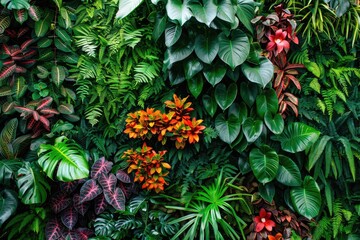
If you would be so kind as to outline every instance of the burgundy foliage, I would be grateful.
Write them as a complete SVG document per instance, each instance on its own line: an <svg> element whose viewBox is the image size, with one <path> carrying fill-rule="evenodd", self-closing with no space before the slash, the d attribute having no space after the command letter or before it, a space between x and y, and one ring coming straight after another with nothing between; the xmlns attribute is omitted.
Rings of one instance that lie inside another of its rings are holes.
<svg viewBox="0 0 360 240"><path fill-rule="evenodd" d="M77 222L78 220L78 212L72 207L70 207L66 209L61 213L61 220L64 225L69 229L72 230Z"/></svg>
<svg viewBox="0 0 360 240"><path fill-rule="evenodd" d="M108 175L103 174L100 176L98 180L100 184L104 190L105 191L114 192L116 186L117 180L116 176L112 173Z"/></svg>
<svg viewBox="0 0 360 240"><path fill-rule="evenodd" d="M117 179L124 183L131 183L131 180L128 174L122 170L118 170L116 174Z"/></svg>
<svg viewBox="0 0 360 240"><path fill-rule="evenodd" d="M107 174L111 171L113 164L112 162L108 161L106 161L104 157L102 157L94 163L91 169L91 177L92 179L96 179L103 174Z"/></svg>
<svg viewBox="0 0 360 240"><path fill-rule="evenodd" d="M88 210L90 206L90 202L81 202L80 200L80 196L79 194L75 194L73 198L73 205L76 211L83 216L85 215Z"/></svg>
<svg viewBox="0 0 360 240"><path fill-rule="evenodd" d="M47 240L56 240L61 238L62 234L62 226L60 222L59 222L57 218L52 218L54 219L50 219L46 225L45 231L45 235Z"/></svg>
<svg viewBox="0 0 360 240"><path fill-rule="evenodd" d="M50 205L51 209L54 213L58 213L67 208L71 203L71 198L67 196L67 195L62 192L58 192L53 195L50 201Z"/></svg>
<svg viewBox="0 0 360 240"><path fill-rule="evenodd" d="M108 204L106 200L104 195L102 194L100 195L99 196L95 198L94 202L95 208L95 214L99 215L99 214L103 213L108 206Z"/></svg>
<svg viewBox="0 0 360 240"><path fill-rule="evenodd" d="M104 195L107 202L117 210L125 210L125 196L124 194L120 188L116 188L114 192L106 191L104 191Z"/></svg>
<svg viewBox="0 0 360 240"><path fill-rule="evenodd" d="M88 180L83 184L83 185L80 190L80 198L81 202L89 201L92 200L100 194L102 193L102 188L97 184L96 180L92 179Z"/></svg>

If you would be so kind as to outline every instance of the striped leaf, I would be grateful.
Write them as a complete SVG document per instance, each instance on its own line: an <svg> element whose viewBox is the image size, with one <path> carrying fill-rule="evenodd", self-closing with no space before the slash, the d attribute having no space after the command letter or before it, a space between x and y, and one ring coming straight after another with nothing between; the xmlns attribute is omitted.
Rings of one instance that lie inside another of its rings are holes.
<svg viewBox="0 0 360 240"><path fill-rule="evenodd" d="M33 20L37 22L38 21L39 21L41 17L41 13L40 9L36 6L30 6L30 8L28 10L29 15Z"/></svg>
<svg viewBox="0 0 360 240"><path fill-rule="evenodd" d="M72 104L62 104L58 106L58 109L60 113L65 114L70 114L74 113L74 108Z"/></svg>
<svg viewBox="0 0 360 240"><path fill-rule="evenodd" d="M66 31L60 28L56 28L55 31L56 36L58 36L63 42L68 43L68 44L72 42L72 39L71 38Z"/></svg>
<svg viewBox="0 0 360 240"><path fill-rule="evenodd" d="M8 77L14 73L16 69L16 65L14 64L15 65L7 66L2 68L0 74L0 80L2 80Z"/></svg>
<svg viewBox="0 0 360 240"><path fill-rule="evenodd" d="M53 66L51 72L51 78L53 82L54 82L57 87L60 87L63 82L65 78L65 68L62 66Z"/></svg>
<svg viewBox="0 0 360 240"><path fill-rule="evenodd" d="M63 19L65 23L65 27L66 29L70 27L71 25L71 20L67 10L66 9L62 7L60 10L60 15Z"/></svg>
<svg viewBox="0 0 360 240"><path fill-rule="evenodd" d="M53 100L53 98L51 97L47 97L43 99L39 102L39 103L36 110L41 110L47 107L49 107Z"/></svg>
<svg viewBox="0 0 360 240"><path fill-rule="evenodd" d="M10 26L10 17L8 16L0 15L0 34L2 34L5 30L7 28Z"/></svg>
<svg viewBox="0 0 360 240"><path fill-rule="evenodd" d="M50 27L50 22L51 24L50 20L47 19L49 18L45 18L41 20L36 22L35 25L35 33L37 37L41 37L45 36L45 35L49 29Z"/></svg>
<svg viewBox="0 0 360 240"><path fill-rule="evenodd" d="M71 48L65 43L60 39L58 38L55 39L55 44L56 48L63 52L69 53L67 52L72 52Z"/></svg>
<svg viewBox="0 0 360 240"><path fill-rule="evenodd" d="M7 86L3 86L5 87L0 87L0 97L7 96L9 96L13 94L13 92L11 88Z"/></svg>
<svg viewBox="0 0 360 240"><path fill-rule="evenodd" d="M27 9L20 9L15 11L14 12L14 16L17 22L19 22L21 24L25 22L28 18L28 11L25 10Z"/></svg>

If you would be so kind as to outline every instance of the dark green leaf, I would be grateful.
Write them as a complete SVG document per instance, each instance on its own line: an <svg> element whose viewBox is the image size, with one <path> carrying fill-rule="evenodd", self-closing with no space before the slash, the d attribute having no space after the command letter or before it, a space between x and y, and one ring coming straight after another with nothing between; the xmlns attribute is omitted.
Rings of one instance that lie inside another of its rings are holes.
<svg viewBox="0 0 360 240"><path fill-rule="evenodd" d="M222 20L226 22L233 23L235 22L235 8L232 4L232 1L230 0L219 0L218 3L217 17Z"/></svg>
<svg viewBox="0 0 360 240"><path fill-rule="evenodd" d="M323 136L317 140L311 148L309 155L308 160L306 167L306 168L309 172L313 167L322 154L329 140L333 138L332 137L325 135Z"/></svg>
<svg viewBox="0 0 360 240"><path fill-rule="evenodd" d="M287 186L301 186L302 180L300 171L298 167L295 163L294 161L287 157L282 155L279 155L279 159L280 163L278 171L276 177L277 181Z"/></svg>
<svg viewBox="0 0 360 240"><path fill-rule="evenodd" d="M251 22L255 15L255 11L257 3L255 1L251 0L237 0L237 9L236 14L239 19L244 26L253 34L254 28Z"/></svg>
<svg viewBox="0 0 360 240"><path fill-rule="evenodd" d="M196 76L189 79L187 79L187 83L189 90L194 97L197 98L200 94L203 88L203 85L204 81L200 74Z"/></svg>
<svg viewBox="0 0 360 240"><path fill-rule="evenodd" d="M240 108L238 105L234 104L229 108L228 113L227 119L226 119L224 114L220 114L216 117L215 122L215 127L218 132L220 139L229 144L230 144L236 139L240 132L241 128L241 123Z"/></svg>
<svg viewBox="0 0 360 240"><path fill-rule="evenodd" d="M53 82L54 82L57 87L60 87L62 84L65 78L65 67L56 65L58 66L53 66L51 72L51 78Z"/></svg>
<svg viewBox="0 0 360 240"><path fill-rule="evenodd" d="M194 43L190 41L187 44L183 42L174 45L170 48L167 49L169 60L169 64L172 64L179 61L183 60L189 56L194 50Z"/></svg>
<svg viewBox="0 0 360 240"><path fill-rule="evenodd" d="M243 124L243 132L248 142L255 142L260 136L262 132L263 128L263 122L260 120L256 120L250 117L246 119Z"/></svg>
<svg viewBox="0 0 360 240"><path fill-rule="evenodd" d="M226 85L222 83L221 83L217 85L215 89L215 97L216 101L222 110L224 110L230 107L233 102L235 101L237 94L237 87L235 83L230 84L228 88L226 88Z"/></svg>
<svg viewBox="0 0 360 240"><path fill-rule="evenodd" d="M60 28L61 27L59 27L55 29L55 33L57 37L58 36L64 43L70 44L72 41L71 37L69 35L65 30Z"/></svg>
<svg viewBox="0 0 360 240"><path fill-rule="evenodd" d="M197 20L198 21L205 24L209 27L210 27L210 23L214 20L217 14L217 7L214 2L213 0L208 0L203 2L205 3L203 4L196 2L193 3L189 5L191 9L194 14L194 16Z"/></svg>
<svg viewBox="0 0 360 240"><path fill-rule="evenodd" d="M50 46L52 44L53 40L48 38L41 38L37 43L38 47L41 48L46 48Z"/></svg>
<svg viewBox="0 0 360 240"><path fill-rule="evenodd" d="M203 73L206 79L213 87L220 82L224 77L226 73L226 67L219 64L215 64L213 65L208 66L204 69ZM195 50L196 52L196 47Z"/></svg>
<svg viewBox="0 0 360 240"><path fill-rule="evenodd" d="M354 158L353 153L349 139L348 139L344 137L340 137L339 140L343 145L345 150L346 157L348 161L350 171L354 182L355 182L356 178L356 170Z"/></svg>
<svg viewBox="0 0 360 240"><path fill-rule="evenodd" d="M162 14L158 13L156 19L154 28L153 33L152 35L155 41L157 41L163 33L165 30L166 26L167 16Z"/></svg>
<svg viewBox="0 0 360 240"><path fill-rule="evenodd" d="M265 89L261 94L256 97L256 107L258 115L259 116L262 118L264 117L266 112L268 112L272 114L276 114L278 111L278 99L274 90L272 89Z"/></svg>
<svg viewBox="0 0 360 240"><path fill-rule="evenodd" d="M248 80L252 82L256 83L260 85L264 88L271 80L274 74L274 67L272 63L267 58L263 58L260 62L259 65L252 65L245 63L241 65L241 67L242 71Z"/></svg>
<svg viewBox="0 0 360 240"><path fill-rule="evenodd" d="M274 195L275 195L275 188L274 184L270 182L271 183L263 184L259 184L259 192L261 197L265 200L270 203L272 203Z"/></svg>
<svg viewBox="0 0 360 240"><path fill-rule="evenodd" d="M68 44L64 43L61 39L57 38L56 38L54 42L57 49L58 49L63 52L68 53L72 52L72 51Z"/></svg>
<svg viewBox="0 0 360 240"><path fill-rule="evenodd" d="M179 24L175 24L171 22L168 22L166 26L165 33L165 44L167 47L171 47L172 46L178 41L180 37L182 32L182 28Z"/></svg>
<svg viewBox="0 0 360 240"><path fill-rule="evenodd" d="M268 128L269 130L275 134L281 134L284 128L284 120L281 115L277 113L278 114L272 115L271 113L267 112L265 113L264 120L265 124Z"/></svg>
<svg viewBox="0 0 360 240"><path fill-rule="evenodd" d="M183 0L185 1L179 0L168 0L166 6L166 10L169 18L173 20L177 20L180 24L180 25L184 25L184 23L188 21L193 15L190 9L190 0Z"/></svg>
<svg viewBox="0 0 360 240"><path fill-rule="evenodd" d="M248 107L252 107L252 106L254 103L259 91L259 89L258 85L250 82L244 83L246 82L242 82L240 85L240 95L241 97L247 105Z"/></svg>
<svg viewBox="0 0 360 240"><path fill-rule="evenodd" d="M16 211L18 205L17 194L15 191L9 189L5 189L1 191L0 192L0 228L6 220L10 218Z"/></svg>
<svg viewBox="0 0 360 240"><path fill-rule="evenodd" d="M37 37L41 37L45 36L45 35L49 29L50 27L50 23L51 23L49 19L47 17L43 19L36 22L35 25L35 33Z"/></svg>
<svg viewBox="0 0 360 240"><path fill-rule="evenodd" d="M204 62L210 65L217 55L219 50L219 45L218 40L216 36L209 36L205 37L205 36L200 34L196 37L195 44L195 52L198 57Z"/></svg>
<svg viewBox="0 0 360 240"><path fill-rule="evenodd" d="M60 9L60 15L62 19L63 19L65 24L64 25L66 26L62 26L67 29L68 28L71 26L71 20L68 12L66 8L62 7ZM59 22L61 22L60 20Z"/></svg>
<svg viewBox="0 0 360 240"><path fill-rule="evenodd" d="M249 157L250 165L253 172L258 181L264 184L270 182L276 177L279 165L279 159L277 153L273 149L268 146L265 145L260 148L255 148L251 150Z"/></svg>
<svg viewBox="0 0 360 240"><path fill-rule="evenodd" d="M192 60L188 60L185 64L185 78L188 80L192 78L203 69L203 66L201 62L197 59L190 59Z"/></svg>
<svg viewBox="0 0 360 240"><path fill-rule="evenodd" d="M11 180L15 180L15 174L22 165L22 162L13 159L11 160L6 159L4 160L0 160L0 184L7 186L10 186L11 182Z"/></svg>
<svg viewBox="0 0 360 240"><path fill-rule="evenodd" d="M207 95L203 95L202 99L203 105L207 113L212 117L215 115L217 108L218 105L217 104L214 96L210 97L212 96Z"/></svg>

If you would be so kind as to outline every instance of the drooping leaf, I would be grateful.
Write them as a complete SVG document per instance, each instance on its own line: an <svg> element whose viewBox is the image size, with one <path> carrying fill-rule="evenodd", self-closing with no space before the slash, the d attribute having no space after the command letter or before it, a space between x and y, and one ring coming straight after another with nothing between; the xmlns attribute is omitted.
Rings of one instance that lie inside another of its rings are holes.
<svg viewBox="0 0 360 240"><path fill-rule="evenodd" d="M210 23L214 20L217 14L217 6L214 2L213 0L207 0L202 4L195 2L189 5L196 19L196 20L207 25L209 27L210 27Z"/></svg>
<svg viewBox="0 0 360 240"><path fill-rule="evenodd" d="M119 2L118 11L116 14L116 18L122 19L126 17L128 15L140 5L143 1L144 0L120 0Z"/></svg>
<svg viewBox="0 0 360 240"><path fill-rule="evenodd" d="M294 161L287 157L282 155L279 155L279 159L280 163L278 172L276 176L277 181L287 186L300 186L302 182L301 178L301 174L299 169L297 165L296 165Z"/></svg>
<svg viewBox="0 0 360 240"><path fill-rule="evenodd" d="M66 76L65 73L66 72L65 67L57 65L55 66L53 66L51 70L51 78L53 82L54 82L57 87L60 87L62 84Z"/></svg>
<svg viewBox="0 0 360 240"><path fill-rule="evenodd" d="M207 95L203 95L202 100L203 105L207 113L212 117L215 115L217 109L217 105L218 106L216 102L215 97Z"/></svg>
<svg viewBox="0 0 360 240"><path fill-rule="evenodd" d="M166 27L167 15L164 15L160 13L158 13L155 22L155 27L154 25L153 35L152 35L155 42L158 40L165 30ZM165 38L166 40L166 35ZM166 45L167 47L167 44Z"/></svg>
<svg viewBox="0 0 360 240"><path fill-rule="evenodd" d="M244 74L249 81L256 83L260 85L264 88L266 87L266 86L271 80L274 74L274 67L270 60L266 58L264 58L260 61L259 65L254 66L247 63L243 63L241 66L241 69Z"/></svg>
<svg viewBox="0 0 360 240"><path fill-rule="evenodd" d="M238 66L242 64L246 59L249 54L250 50L250 45L249 40L245 33L237 29L232 31L231 37L227 37L225 33L221 33L218 38L219 44L219 50L218 54L221 59L234 70Z"/></svg>
<svg viewBox="0 0 360 240"><path fill-rule="evenodd" d="M292 204L296 211L307 218L310 219L318 215L320 209L321 203L321 198L320 191L319 187L314 179L310 176L306 176L301 187L295 187L290 190L290 195Z"/></svg>
<svg viewBox="0 0 360 240"><path fill-rule="evenodd" d="M349 139L348 139L344 137L340 137L339 140L342 144L344 146L346 157L348 161L350 171L354 182L356 181L356 170L354 158L353 152L351 146Z"/></svg>
<svg viewBox="0 0 360 240"><path fill-rule="evenodd" d="M180 25L170 22L168 22L166 26L165 33L165 44L167 47L171 47L172 46L178 41L180 37L182 32L182 28Z"/></svg>
<svg viewBox="0 0 360 240"><path fill-rule="evenodd" d="M51 240L56 240L61 238L62 236L62 228L61 224L57 218L51 218L47 223L45 229L45 233L46 239Z"/></svg>
<svg viewBox="0 0 360 240"><path fill-rule="evenodd" d="M233 104L229 109L227 118L222 113L217 116L215 120L215 127L218 133L221 140L229 144L230 144L236 139L240 132L241 128L241 123L243 120L242 111L240 110L240 106L236 104Z"/></svg>
<svg viewBox="0 0 360 240"><path fill-rule="evenodd" d="M190 8L190 0L169 0L168 2L167 0L166 9L167 13L170 19L175 20L177 20L180 24L181 26L185 24L193 15Z"/></svg>
<svg viewBox="0 0 360 240"><path fill-rule="evenodd" d="M262 119L268 111L270 113L272 114L276 114L278 111L278 99L276 95L276 92L272 89L267 89L264 91L256 97L256 107L257 113Z"/></svg>
<svg viewBox="0 0 360 240"><path fill-rule="evenodd" d="M83 185L80 190L80 196L81 202L84 202L92 200L103 192L101 188L94 179L88 179Z"/></svg>
<svg viewBox="0 0 360 240"><path fill-rule="evenodd" d="M91 178L93 179L97 179L103 174L107 174L111 171L113 164L112 162L106 160L105 157L102 157L96 161L93 165L91 169Z"/></svg>
<svg viewBox="0 0 360 240"><path fill-rule="evenodd" d="M94 199L94 202L95 214L99 215L100 214L104 212L108 205L108 204L105 198L104 194L100 194L99 196Z"/></svg>
<svg viewBox="0 0 360 240"><path fill-rule="evenodd" d="M41 172L34 163L30 165L30 162L24 162L24 166L18 170L18 174L17 185L19 189L19 196L24 204L33 204L42 203L46 201L47 195L47 190L51 189Z"/></svg>
<svg viewBox="0 0 360 240"><path fill-rule="evenodd" d="M172 46L173 47L168 48L167 52L168 54L169 60L169 64L172 64L179 61L183 60L189 56L194 50L194 43L191 41L187 42L189 43L183 42L181 42Z"/></svg>
<svg viewBox="0 0 360 240"><path fill-rule="evenodd" d="M260 120L256 120L251 117L250 117L246 119L243 124L243 132L248 142L255 142L260 136L262 132L263 128L263 122Z"/></svg>
<svg viewBox="0 0 360 240"><path fill-rule="evenodd" d="M226 85L222 83L219 83L215 88L215 97L216 101L222 110L224 110L230 107L235 100L237 95L237 87L235 83L231 83L227 88Z"/></svg>
<svg viewBox="0 0 360 240"><path fill-rule="evenodd" d="M0 191L0 228L6 220L8 220L16 211L18 204L17 195L15 191L8 189L2 189L4 190Z"/></svg>
<svg viewBox="0 0 360 240"><path fill-rule="evenodd" d="M292 153L299 152L311 147L316 141L321 133L319 131L303 123L297 122L292 122L294 123L290 123L286 129L279 135L272 138L281 142L281 146L284 151L290 152Z"/></svg>
<svg viewBox="0 0 360 240"><path fill-rule="evenodd" d="M276 177L279 165L279 158L275 150L274 150L268 146L265 145L260 148L255 148L251 150L249 157L250 165L253 172L258 181L264 184L272 181Z"/></svg>
<svg viewBox="0 0 360 240"><path fill-rule="evenodd" d="M273 115L269 112L266 112L264 119L265 124L268 128L269 130L275 134L281 134L284 128L284 120L280 114L277 114Z"/></svg>
<svg viewBox="0 0 360 240"><path fill-rule="evenodd" d="M6 160L0 160L0 184L7 186L10 186L11 180L15 180L15 177L16 173L21 166L22 166L22 162L18 161L19 160L9 159L10 160L4 159Z"/></svg>
<svg viewBox="0 0 360 240"><path fill-rule="evenodd" d="M90 202L86 201L85 202L81 202L81 199L79 194L75 194L73 197L73 205L76 211L83 216L85 215L85 214L88 210L90 206Z"/></svg>
<svg viewBox="0 0 360 240"><path fill-rule="evenodd" d="M104 195L107 202L117 210L121 210L121 211L125 210L125 196L121 189L120 188L116 188L114 192L106 191L104 191Z"/></svg>
<svg viewBox="0 0 360 240"><path fill-rule="evenodd" d="M191 78L187 80L187 83L189 90L194 97L197 98L200 94L203 88L204 81L201 75L197 75L197 76Z"/></svg>
<svg viewBox="0 0 360 240"><path fill-rule="evenodd" d="M195 52L198 58L205 63L210 64L211 64L217 55L219 50L219 44L217 39L216 36L205 36L200 34L196 37L195 42Z"/></svg>
<svg viewBox="0 0 360 240"><path fill-rule="evenodd" d="M216 64L205 68L203 72L203 74L208 82L214 87L217 84L222 81L226 73L226 67L218 64ZM195 50L196 52L196 47Z"/></svg>
<svg viewBox="0 0 360 240"><path fill-rule="evenodd" d="M78 220L78 214L76 210L72 207L70 207L66 209L61 213L61 220L64 225L69 229L72 230L73 228L76 224Z"/></svg>
<svg viewBox="0 0 360 240"><path fill-rule="evenodd" d="M116 176L114 174L110 173L109 175L103 174L99 176L98 180L102 188L106 191L114 192L116 186L117 180Z"/></svg>
<svg viewBox="0 0 360 240"><path fill-rule="evenodd" d="M71 199L66 193L62 192L58 192L54 194L53 194L50 200L50 207L53 212L57 214L58 213L67 208L72 203L71 200Z"/></svg>
<svg viewBox="0 0 360 240"><path fill-rule="evenodd" d="M120 170L117 171L116 174L117 179L124 183L130 183L131 181L130 177L127 173L120 169Z"/></svg>
<svg viewBox="0 0 360 240"><path fill-rule="evenodd" d="M311 148L308 158L308 161L306 167L306 168L309 172L313 167L324 151L325 148L327 144L327 143L333 138L327 135L324 135L315 142Z"/></svg>
<svg viewBox="0 0 360 240"><path fill-rule="evenodd" d="M253 34L254 28L251 22L255 15L256 5L257 5L255 1L251 0L238 0L237 3L237 7L236 14L239 19L244 26Z"/></svg>

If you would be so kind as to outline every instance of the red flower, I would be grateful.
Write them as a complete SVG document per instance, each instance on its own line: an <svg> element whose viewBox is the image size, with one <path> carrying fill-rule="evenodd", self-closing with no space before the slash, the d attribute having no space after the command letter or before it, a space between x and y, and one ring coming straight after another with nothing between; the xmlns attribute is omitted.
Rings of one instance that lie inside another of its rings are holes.
<svg viewBox="0 0 360 240"><path fill-rule="evenodd" d="M256 216L254 219L254 221L256 225L256 232L259 232L263 230L265 226L265 229L269 231L272 231L272 228L275 227L275 222L271 220L270 221L271 213L272 212L266 212L266 211L263 207L260 211L259 216Z"/></svg>
<svg viewBox="0 0 360 240"><path fill-rule="evenodd" d="M268 234L268 239L271 240L282 240L283 238L282 239L282 234L281 233L277 233L275 236L269 235Z"/></svg>
<svg viewBox="0 0 360 240"><path fill-rule="evenodd" d="M286 40L285 40L287 36L287 32L282 30L283 29L278 29L275 34L276 35L269 35L268 38L270 41L267 45L266 50L271 51L272 51L276 48L275 52L275 56L276 56L284 50L285 50L286 53L289 50L290 46L289 42Z"/></svg>

